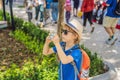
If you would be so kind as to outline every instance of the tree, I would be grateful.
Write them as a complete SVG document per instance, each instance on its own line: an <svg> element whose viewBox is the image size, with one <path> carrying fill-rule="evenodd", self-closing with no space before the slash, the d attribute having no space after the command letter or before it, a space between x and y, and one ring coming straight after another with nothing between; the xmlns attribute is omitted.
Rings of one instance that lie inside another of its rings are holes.
<svg viewBox="0 0 120 80"><path fill-rule="evenodd" d="M58 31L57 29L58 33L58 34L60 37L61 39L61 34L62 24L61 24L64 20L64 6L65 0L59 0L59 7L58 5L59 10L59 14L58 25Z"/></svg>
<svg viewBox="0 0 120 80"><path fill-rule="evenodd" d="M14 32L15 28L14 19L12 7L13 5L13 0L9 0L10 13L11 17L12 29Z"/></svg>
<svg viewBox="0 0 120 80"><path fill-rule="evenodd" d="M6 21L6 17L5 6L5 0L0 0L2 1L3 11L4 20Z"/></svg>

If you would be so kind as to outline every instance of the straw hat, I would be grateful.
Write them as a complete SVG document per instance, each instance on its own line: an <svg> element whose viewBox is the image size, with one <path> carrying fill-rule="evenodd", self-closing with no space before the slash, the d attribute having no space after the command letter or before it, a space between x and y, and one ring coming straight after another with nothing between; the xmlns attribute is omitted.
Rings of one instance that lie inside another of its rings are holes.
<svg viewBox="0 0 120 80"><path fill-rule="evenodd" d="M78 34L80 38L82 37L83 27L80 23L78 19L77 18L73 18L68 21L69 22L62 23L64 27L65 24L72 29Z"/></svg>

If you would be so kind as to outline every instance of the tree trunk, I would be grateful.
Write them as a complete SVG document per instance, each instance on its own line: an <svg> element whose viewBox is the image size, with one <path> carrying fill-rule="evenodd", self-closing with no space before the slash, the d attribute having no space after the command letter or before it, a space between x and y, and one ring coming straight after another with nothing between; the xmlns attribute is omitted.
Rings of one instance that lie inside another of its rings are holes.
<svg viewBox="0 0 120 80"><path fill-rule="evenodd" d="M0 0L0 9L2 9L2 0Z"/></svg>
<svg viewBox="0 0 120 80"><path fill-rule="evenodd" d="M15 31L15 28L14 19L12 7L13 6L12 3L13 5L13 0L9 0L9 5L11 18L12 30Z"/></svg>
<svg viewBox="0 0 120 80"><path fill-rule="evenodd" d="M59 37L61 38L61 33L62 25L61 24L64 20L64 6L65 0L59 0L59 7L58 5L59 9L59 13L58 26L58 31L57 29Z"/></svg>

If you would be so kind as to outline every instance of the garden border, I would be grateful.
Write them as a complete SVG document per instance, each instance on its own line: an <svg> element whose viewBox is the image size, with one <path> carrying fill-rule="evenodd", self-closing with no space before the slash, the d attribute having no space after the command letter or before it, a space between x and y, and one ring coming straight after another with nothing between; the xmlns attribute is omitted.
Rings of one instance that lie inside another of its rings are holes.
<svg viewBox="0 0 120 80"><path fill-rule="evenodd" d="M0 29L3 28L4 28L8 27L7 22L8 21L0 21Z"/></svg>
<svg viewBox="0 0 120 80"><path fill-rule="evenodd" d="M105 64L109 67L109 71L108 71L105 73L92 77L88 78L91 80L115 80L116 76L117 78L117 73L114 66L110 63L106 61L104 61L104 65Z"/></svg>

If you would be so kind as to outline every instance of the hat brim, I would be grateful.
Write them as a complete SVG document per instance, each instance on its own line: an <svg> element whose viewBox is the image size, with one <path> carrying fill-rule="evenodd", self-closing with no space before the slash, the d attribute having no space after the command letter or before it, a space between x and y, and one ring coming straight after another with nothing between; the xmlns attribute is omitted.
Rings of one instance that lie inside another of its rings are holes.
<svg viewBox="0 0 120 80"><path fill-rule="evenodd" d="M62 26L65 26L66 25L73 30L79 35L80 38L81 36L78 32L77 30L67 23L62 23Z"/></svg>

